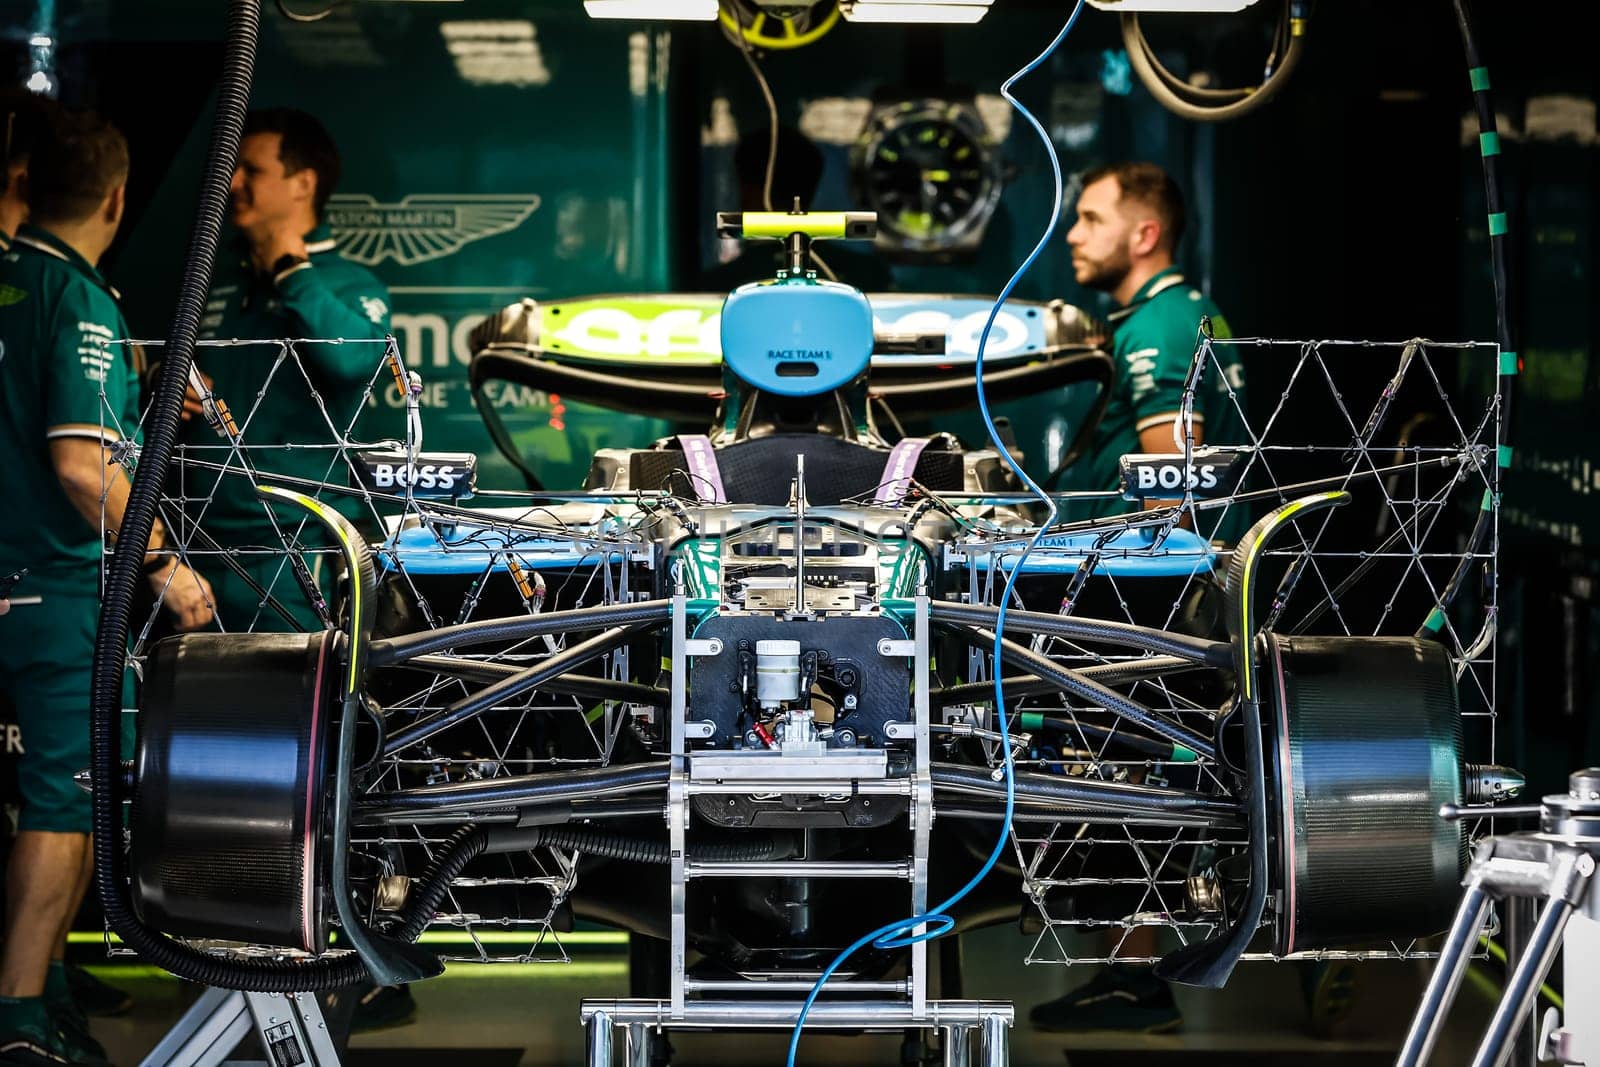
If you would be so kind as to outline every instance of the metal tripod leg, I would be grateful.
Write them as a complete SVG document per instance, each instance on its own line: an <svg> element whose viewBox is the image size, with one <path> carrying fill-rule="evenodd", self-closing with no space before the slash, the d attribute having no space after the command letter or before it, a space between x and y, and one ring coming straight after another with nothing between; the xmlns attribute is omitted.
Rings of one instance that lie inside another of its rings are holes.
<svg viewBox="0 0 1600 1067"><path fill-rule="evenodd" d="M1536 992L1560 950L1563 934L1574 911L1588 900L1600 845L1600 770L1587 770L1573 775L1570 794L1544 798L1540 832L1496 837L1480 842L1464 883L1467 889L1441 953L1441 957L1396 1062L1398 1067L1420 1067L1432 1051L1465 971L1491 898L1509 902L1541 900L1545 902L1472 1063L1474 1067L1504 1067L1513 1052L1514 1036L1529 1018Z"/></svg>
<svg viewBox="0 0 1600 1067"><path fill-rule="evenodd" d="M1473 1067L1502 1067L1511 1055L1514 1037L1519 1027L1526 1024L1538 987L1551 967L1561 946L1561 937L1573 910L1573 902L1553 896L1542 912L1525 948L1524 954L1510 977L1483 1041L1473 1061ZM1585 855L1591 873L1594 868L1594 859Z"/></svg>
<svg viewBox="0 0 1600 1067"><path fill-rule="evenodd" d="M970 1067L970 1042L971 1028L963 1025L952 1025L943 1027L943 1067Z"/></svg>
<svg viewBox="0 0 1600 1067"><path fill-rule="evenodd" d="M1490 903L1489 895L1475 878L1478 868L1475 863L1465 896L1459 906L1435 968L1396 1062L1396 1067L1416 1067L1427 1062L1442 1029L1448 1011L1470 964L1470 956L1484 923Z"/></svg>
<svg viewBox="0 0 1600 1067"><path fill-rule="evenodd" d="M339 1067L338 1055L316 996L307 992L288 995L228 991L209 987L142 1062L140 1067L219 1067L239 1043L254 1031L266 1056L265 1062L273 1067Z"/></svg>

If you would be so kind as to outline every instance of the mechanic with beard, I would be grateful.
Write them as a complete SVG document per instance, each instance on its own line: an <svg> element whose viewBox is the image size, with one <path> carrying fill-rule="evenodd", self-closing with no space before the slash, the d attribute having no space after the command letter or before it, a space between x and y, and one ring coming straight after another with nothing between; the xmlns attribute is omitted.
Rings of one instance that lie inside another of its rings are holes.
<svg viewBox="0 0 1600 1067"><path fill-rule="evenodd" d="M1128 453L1169 454L1183 451L1175 435L1202 317L1209 317L1215 338L1231 336L1219 308L1185 280L1174 261L1185 223L1184 199L1175 182L1160 167L1148 162L1123 162L1090 171L1076 205L1078 219L1067 234L1077 283L1109 293L1118 307L1110 316L1116 372L1104 418L1084 455L1064 474L1062 490L1101 491L1119 487L1119 458ZM1146 968L1112 963L1083 985L1030 1011L1034 1027L1057 1031L1122 1030L1155 1033L1180 1028L1183 1018L1169 988ZM1243 416L1244 378L1235 348L1221 345L1214 350L1222 363L1222 376L1209 367L1193 404L1193 443L1246 444ZM1155 927L1138 926L1108 935L1107 952L1129 959L1158 956ZM1246 530L1249 515L1244 507L1230 507L1219 523L1201 511L1202 534L1231 544ZM1068 518L1100 517L1126 511L1130 505L1118 498L1105 498L1070 507Z"/></svg>
<svg viewBox="0 0 1600 1067"><path fill-rule="evenodd" d="M305 111L274 107L247 116L232 185L232 217L240 238L240 254L231 261L221 254L200 328L200 338L275 341L294 338L382 340L390 329L387 288L369 271L341 257L323 215L341 172L338 149L320 122ZM288 358L273 372L279 349L274 344L196 348L196 363L241 430L248 457L266 484L273 474L345 484L348 470L327 446L347 432L384 353L383 346L371 344L296 344L304 374ZM234 557L308 631L324 628L286 563L279 533L235 460L231 474L188 472L185 493L203 530L227 548L267 550ZM287 621L263 604L261 595L229 568L213 571L220 620L228 630L283 630ZM226 441L205 423L192 388L186 406L185 442L202 461L221 462L228 454ZM352 518L361 518L356 501L339 496L329 501ZM286 536L299 527L299 519L274 511ZM301 529L301 544L319 548L318 533Z"/></svg>
<svg viewBox="0 0 1600 1067"><path fill-rule="evenodd" d="M1067 234L1077 283L1110 294L1118 308L1110 315L1116 371L1109 404L1087 452L1064 474L1061 490L1102 491L1118 488L1120 456L1131 453L1170 454L1184 450L1177 435L1185 384L1198 343L1201 318L1209 318L1215 338L1232 336L1219 307L1186 280L1174 262L1187 219L1182 193L1170 176L1152 162L1123 162L1089 171L1077 202L1077 220ZM1208 366L1195 397L1193 413L1194 446L1248 444L1244 425L1245 383L1237 348L1224 345L1213 350L1222 367ZM1199 513L1203 535L1232 545L1248 526L1247 508L1229 507L1219 521L1218 510ZM1072 506L1068 518L1100 517L1128 510L1126 501L1107 498Z"/></svg>

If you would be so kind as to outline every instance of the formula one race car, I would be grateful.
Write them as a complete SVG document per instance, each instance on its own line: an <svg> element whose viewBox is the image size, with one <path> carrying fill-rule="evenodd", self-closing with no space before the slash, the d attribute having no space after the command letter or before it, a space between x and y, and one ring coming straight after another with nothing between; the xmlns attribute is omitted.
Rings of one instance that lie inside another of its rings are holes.
<svg viewBox="0 0 1600 1067"><path fill-rule="evenodd" d="M1070 496L1043 502L1018 481L1012 456L941 433L889 441L872 406L939 412L1019 396L1086 382L1103 396L1110 368L1088 316L1062 305L1006 305L1035 337L994 359L952 351L948 333L875 329L873 301L810 272L809 240L871 234L872 216L766 215L725 216L724 232L787 241L790 269L729 295L719 317L720 355L665 371L554 347L539 305L518 303L479 328L473 381L514 380L584 400L702 419L711 431L600 452L581 491L480 494L420 446L417 414L404 442L344 448L351 484L306 483L237 463L285 528L302 520L307 556L330 561L324 632L190 634L134 646L143 681L136 760L114 790L131 796L123 936L157 960L204 956L216 986L286 991L423 978L442 965L413 942L430 923L468 930L474 959L551 960L574 919L612 923L667 948L657 999L590 1004L594 1057L608 1026L792 1025L809 990L817 1025L952 1028L1009 1021L993 1004L928 1000L926 936L1022 917L1042 961L1070 930L1173 926L1181 942L1158 967L1175 982L1220 986L1244 953L1395 952L1449 924L1471 823L1438 816L1513 792L1515 774L1464 760L1492 710L1492 599L1455 598L1493 559L1456 535L1457 504L1493 481L1494 409L1458 421L1459 393L1439 366L1469 363L1475 347L1401 345L1394 379L1372 381L1382 349L1256 343L1292 368L1281 402L1244 442L1219 442L1206 456L1128 457L1128 511L1110 518L1073 519ZM1324 379L1350 423L1320 442L1294 407ZM1196 534L1227 508L1256 520L1233 546ZM1202 337L1190 388L1211 388L1216 341ZM204 563L203 525L171 524ZM335 506L335 497L366 506L367 535ZM1196 466L1225 460L1239 469L1218 485ZM1141 479L1175 499L1142 506Z"/></svg>

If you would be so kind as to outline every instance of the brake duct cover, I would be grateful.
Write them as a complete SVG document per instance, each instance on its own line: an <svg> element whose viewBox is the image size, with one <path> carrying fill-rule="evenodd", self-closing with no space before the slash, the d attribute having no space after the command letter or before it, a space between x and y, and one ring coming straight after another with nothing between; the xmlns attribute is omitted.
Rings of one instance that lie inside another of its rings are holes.
<svg viewBox="0 0 1600 1067"><path fill-rule="evenodd" d="M1357 942L1415 938L1446 929L1458 899L1466 855L1462 824L1439 818L1440 805L1461 802L1461 723L1452 666L1442 645L1410 638L1269 637L1265 639L1263 691L1274 778L1268 790L1279 873L1276 951L1283 954Z"/></svg>
<svg viewBox="0 0 1600 1067"><path fill-rule="evenodd" d="M134 907L143 922L171 934L237 940L316 952L326 948L329 934L325 894L329 839L324 814L325 739L338 706L335 632L310 634L196 634L167 639L155 645L146 663L131 817L131 870Z"/></svg>

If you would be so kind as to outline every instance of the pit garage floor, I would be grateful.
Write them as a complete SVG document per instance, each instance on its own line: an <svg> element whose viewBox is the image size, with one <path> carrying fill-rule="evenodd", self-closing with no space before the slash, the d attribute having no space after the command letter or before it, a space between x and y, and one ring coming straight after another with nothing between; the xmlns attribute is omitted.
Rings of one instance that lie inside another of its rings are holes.
<svg viewBox="0 0 1600 1067"><path fill-rule="evenodd" d="M1298 975L1290 966L1267 963L1243 964L1226 991L1179 990L1186 1023L1182 1032L1163 1036L1100 1034L1070 1036L1035 1032L1025 1023L1028 1006L1057 995L1090 973L1087 969L1020 965L1027 943L1011 928L993 928L964 936L968 995L1016 1001L1020 1020L1012 1041L1013 1067L1145 1067L1324 1063L1363 1067L1392 1063L1430 964L1407 962L1365 963L1353 1010L1331 1040L1309 1035ZM624 944L575 947L572 963L534 967L453 965L444 977L412 987L420 1009L414 1024L354 1037L347 1067L410 1067L423 1064L457 1067L568 1067L584 1063L578 1003L586 997L621 997L628 993ZM93 1030L118 1065L136 1065L194 995L193 988L141 963L105 959L97 946L76 946L74 952L93 972L134 994L138 1004L126 1018L93 1020ZM777 1067L784 1062L787 1034L727 1035L674 1034L675 1063ZM1450 1028L1433 1059L1437 1063L1467 1063L1477 1030L1489 1016L1498 976L1480 967L1462 988ZM831 1066L899 1063L899 1038L894 1035L807 1036L801 1062Z"/></svg>

